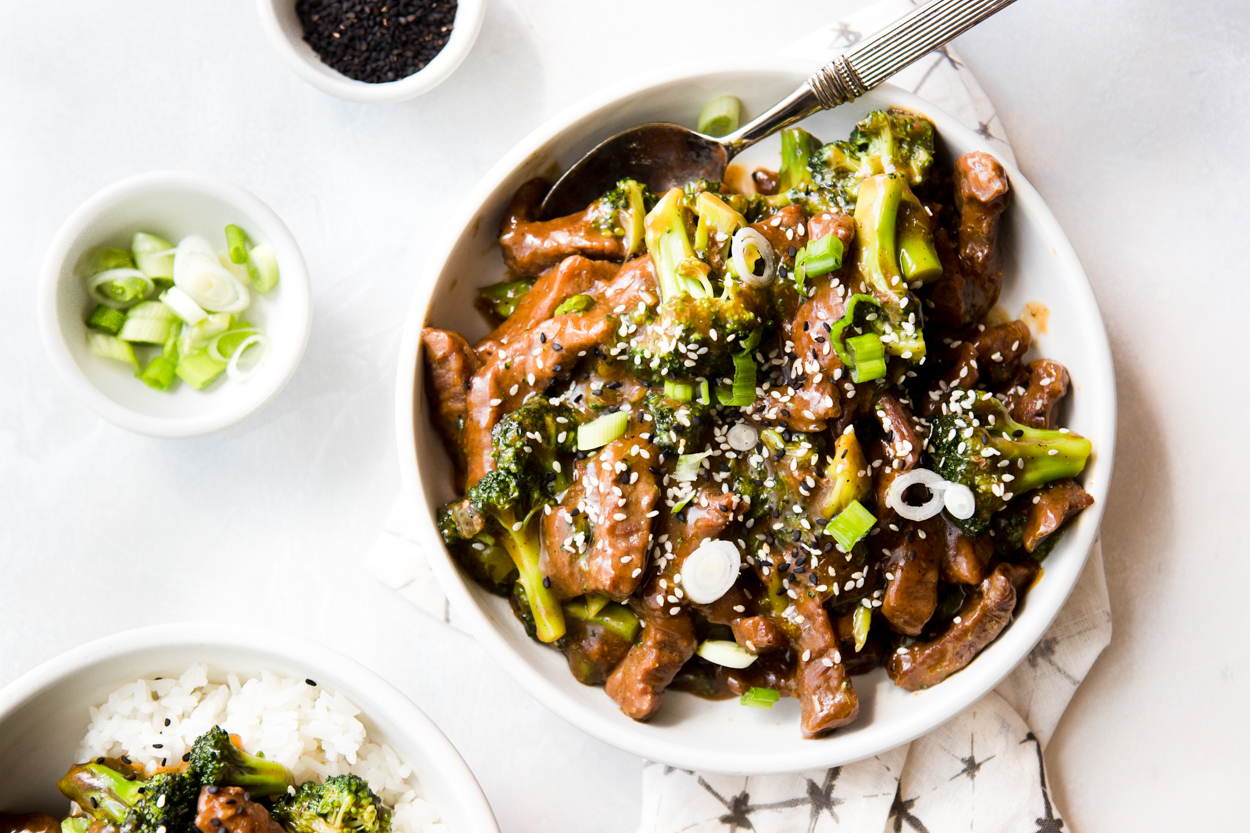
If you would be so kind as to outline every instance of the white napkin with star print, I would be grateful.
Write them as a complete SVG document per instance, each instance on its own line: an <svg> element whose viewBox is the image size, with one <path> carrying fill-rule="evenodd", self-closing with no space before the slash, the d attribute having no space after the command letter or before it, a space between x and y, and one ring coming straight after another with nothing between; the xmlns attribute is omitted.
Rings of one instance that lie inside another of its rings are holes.
<svg viewBox="0 0 1250 833"><path fill-rule="evenodd" d="M707 833L748 830L758 833L822 833L835 830L934 833L952 831L1057 833L1065 826L1047 788L1043 752L1073 694L1111 638L1111 618L1100 547L1096 542L1075 590L1049 630L1027 658L997 689L939 728L906 746L855 764L788 775L729 776L692 773L649 762L644 769L641 833ZM925 58L890 80L939 106L982 135L1000 158L1016 163L1004 129L990 101L950 45ZM395 505L369 559L369 571L402 596L452 627L460 627L418 544L403 497ZM813 33L787 49L785 54L811 57L813 67L914 8L912 0L885 0Z"/></svg>

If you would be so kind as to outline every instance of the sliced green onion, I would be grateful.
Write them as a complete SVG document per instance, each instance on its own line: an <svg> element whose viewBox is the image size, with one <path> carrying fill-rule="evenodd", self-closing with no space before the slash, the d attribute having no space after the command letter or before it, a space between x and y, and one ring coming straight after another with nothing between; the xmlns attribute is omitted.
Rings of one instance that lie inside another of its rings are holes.
<svg viewBox="0 0 1250 833"><path fill-rule="evenodd" d="M138 269L154 280L172 281L173 274L174 248L170 242L154 235L138 231L132 238L131 249L135 263Z"/></svg>
<svg viewBox="0 0 1250 833"><path fill-rule="evenodd" d="M137 318L127 317L117 337L128 342L146 343L163 345L171 333L171 322L150 318Z"/></svg>
<svg viewBox="0 0 1250 833"><path fill-rule="evenodd" d="M101 272L124 268L135 268L135 262L130 253L122 249L106 248L98 248L86 252L80 259L75 267L74 274L79 277L87 277L95 275Z"/></svg>
<svg viewBox="0 0 1250 833"><path fill-rule="evenodd" d="M480 302L485 305L500 318L507 320L515 311L522 298L526 295L534 283L529 280L516 280L497 283L479 289L478 293Z"/></svg>
<svg viewBox="0 0 1250 833"><path fill-rule="evenodd" d="M795 273L796 284L802 289L806 276L817 277L841 268L844 251L843 243L835 234L830 234L811 242L800 251L796 258Z"/></svg>
<svg viewBox="0 0 1250 833"><path fill-rule="evenodd" d="M578 427L578 450L584 451L597 449L606 445L623 435L628 425L629 417L629 411L618 411L601 416Z"/></svg>
<svg viewBox="0 0 1250 833"><path fill-rule="evenodd" d="M753 404L756 394L756 380L757 370L755 362L748 352L734 354L735 373L732 391L732 401L724 404L741 407Z"/></svg>
<svg viewBox="0 0 1250 833"><path fill-rule="evenodd" d="M853 617L853 624L852 628L855 644L855 653L861 652L866 644L872 620L872 609L857 604Z"/></svg>
<svg viewBox="0 0 1250 833"><path fill-rule="evenodd" d="M705 640L698 647L696 653L701 657L715 664L730 668L739 669L747 668L757 660L757 656L749 653L736 642L732 640Z"/></svg>
<svg viewBox="0 0 1250 833"><path fill-rule="evenodd" d="M849 505L831 521L826 529L826 533L832 535L845 552L850 553L854 546L871 530L877 519L856 500L852 500Z"/></svg>
<svg viewBox="0 0 1250 833"><path fill-rule="evenodd" d="M774 452L784 449L786 444L783 436L776 429L770 428L766 428L761 433L761 437L767 447Z"/></svg>
<svg viewBox="0 0 1250 833"><path fill-rule="evenodd" d="M179 242L175 255L174 272L175 285L193 299L200 307L213 312L240 312L250 304L250 296L247 288L232 271L223 265L217 253L205 239L198 235L188 235Z"/></svg>
<svg viewBox="0 0 1250 833"><path fill-rule="evenodd" d="M699 382L699 400L703 405L711 405L710 387L708 379L701 379Z"/></svg>
<svg viewBox="0 0 1250 833"><path fill-rule="evenodd" d="M140 377L144 383L155 390L168 391L176 379L177 363L163 356L156 356L150 362Z"/></svg>
<svg viewBox="0 0 1250 833"><path fill-rule="evenodd" d="M182 357L177 364L176 375L196 390L202 390L217 378L226 368L226 362L219 362L209 357L205 348L198 351Z"/></svg>
<svg viewBox="0 0 1250 833"><path fill-rule="evenodd" d="M154 282L142 272L133 268L115 268L96 274L87 280L87 292L95 302L117 309L123 309L136 303L148 295L155 287Z"/></svg>
<svg viewBox="0 0 1250 833"><path fill-rule="evenodd" d="M138 373L138 363L131 344L116 337L102 332L88 331L86 334L88 350L94 355L123 362L132 366Z"/></svg>
<svg viewBox="0 0 1250 833"><path fill-rule="evenodd" d="M576 312L583 312L590 308L593 304L594 300L592 296L584 294L578 294L570 297L560 304L555 310L554 315L561 315Z"/></svg>
<svg viewBox="0 0 1250 833"><path fill-rule="evenodd" d="M780 694L776 689L756 687L752 687L740 697L740 705L762 709L770 709L780 700Z"/></svg>
<svg viewBox="0 0 1250 833"><path fill-rule="evenodd" d="M178 345L181 355L187 355L205 347L213 337L228 330L233 322L233 316L228 313L213 313L194 325L189 324L183 327Z"/></svg>
<svg viewBox="0 0 1250 833"><path fill-rule="evenodd" d="M857 383L870 381L884 377L887 371L882 340L876 333L866 333L846 340L846 345L852 360L851 374L853 381Z"/></svg>
<svg viewBox="0 0 1250 833"><path fill-rule="evenodd" d="M172 322L178 319L173 311L159 301L143 301L131 308L126 313L127 319L148 319L166 322Z"/></svg>
<svg viewBox="0 0 1250 833"><path fill-rule="evenodd" d="M184 325L182 321L178 320L171 323L171 331L163 346L162 353L163 357L176 363L179 359L180 355L179 346L179 338Z"/></svg>
<svg viewBox="0 0 1250 833"><path fill-rule="evenodd" d="M683 402L690 402L693 398L693 386L689 384L667 380L664 382L664 392L667 397Z"/></svg>
<svg viewBox="0 0 1250 833"><path fill-rule="evenodd" d="M250 241L246 233L238 225L230 224L225 227L225 234L229 258L235 264L247 264L250 245Z"/></svg>
<svg viewBox="0 0 1250 833"><path fill-rule="evenodd" d="M693 499L697 493L693 488L690 493L683 499L672 507L671 512L672 515L676 515L682 511Z"/></svg>
<svg viewBox="0 0 1250 833"><path fill-rule="evenodd" d="M218 361L228 361L240 345L250 336L257 333L257 329L245 326L235 328L233 327L225 332L216 335L206 343L206 349L211 357Z"/></svg>
<svg viewBox="0 0 1250 833"><path fill-rule="evenodd" d="M187 294L176 286L168 289L160 295L160 301L166 305L175 314L186 323L194 325L199 323L208 317L208 313L203 309Z"/></svg>
<svg viewBox="0 0 1250 833"><path fill-rule="evenodd" d="M762 339L763 333L763 328L755 328L745 341L741 343L739 352L748 354L757 348Z"/></svg>
<svg viewBox="0 0 1250 833"><path fill-rule="evenodd" d="M261 368L268 353L270 344L268 337L262 333L253 333L239 343L230 356L226 369L228 377L233 381L241 383L247 381L256 375ZM252 351L251 362L247 367L243 367L241 363L246 354Z"/></svg>
<svg viewBox="0 0 1250 833"><path fill-rule="evenodd" d="M116 336L121 329L127 315L120 310L104 305L98 305L88 318L86 323L89 328L100 330Z"/></svg>
<svg viewBox="0 0 1250 833"><path fill-rule="evenodd" d="M702 461L714 453L710 449L704 452L679 456L675 470L672 476L674 480L685 482L691 482L697 479L701 469Z"/></svg>
<svg viewBox="0 0 1250 833"><path fill-rule="evenodd" d="M261 243L250 250L247 261L247 271L253 286L260 294L265 294L279 282L279 270L276 256L269 244Z"/></svg>
<svg viewBox="0 0 1250 833"><path fill-rule="evenodd" d="M738 129L741 113L741 102L737 97L730 95L724 95L712 99L705 104L699 115L697 123L697 131L705 135L715 137L722 137Z"/></svg>

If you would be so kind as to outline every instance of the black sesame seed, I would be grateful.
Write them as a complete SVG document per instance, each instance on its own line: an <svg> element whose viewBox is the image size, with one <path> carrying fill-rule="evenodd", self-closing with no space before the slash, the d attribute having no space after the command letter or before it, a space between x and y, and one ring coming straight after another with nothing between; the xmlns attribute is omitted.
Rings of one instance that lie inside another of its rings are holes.
<svg viewBox="0 0 1250 833"><path fill-rule="evenodd" d="M96 759L96 763L101 765L104 764L106 759L103 757L99 757Z"/></svg>
<svg viewBox="0 0 1250 833"><path fill-rule="evenodd" d="M171 725L171 721L168 717L164 721L164 725L167 727Z"/></svg>
<svg viewBox="0 0 1250 833"><path fill-rule="evenodd" d="M153 748L159 749L163 748L163 744L157 743L153 744L152 743Z"/></svg>
<svg viewBox="0 0 1250 833"><path fill-rule="evenodd" d="M550 589L551 585L551 581L549 577L544 576L542 583L544 588Z"/></svg>
<svg viewBox="0 0 1250 833"><path fill-rule="evenodd" d="M187 763L190 759L190 753L185 753L182 757L182 761Z"/></svg>
<svg viewBox="0 0 1250 833"><path fill-rule="evenodd" d="M313 679L309 678L305 680L306 684L310 686L315 687L317 684Z"/></svg>
<svg viewBox="0 0 1250 833"><path fill-rule="evenodd" d="M370 83L382 83L409 76L425 67L445 46L453 30L457 4L456 0L391 0L386 5L359 0L298 0L295 9L303 27L304 39L326 64L353 79Z"/></svg>

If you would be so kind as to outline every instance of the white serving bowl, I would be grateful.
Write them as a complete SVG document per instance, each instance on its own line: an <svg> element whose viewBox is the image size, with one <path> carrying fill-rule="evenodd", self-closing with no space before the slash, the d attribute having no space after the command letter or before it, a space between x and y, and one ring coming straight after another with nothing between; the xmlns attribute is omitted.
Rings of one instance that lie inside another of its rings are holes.
<svg viewBox="0 0 1250 833"><path fill-rule="evenodd" d="M692 124L704 102L721 93L739 96L747 114L758 114L797 87L813 69L805 62L776 59L745 62L738 60L669 69L623 84L570 108L533 133L496 166L466 199L420 279L400 352L396 405L400 464L427 558L452 604L487 650L529 693L560 716L599 739L640 756L684 769L740 774L789 772L848 763L889 750L928 732L989 692L1025 657L1055 617L1079 577L1096 535L1109 484L1115 439L1115 390L1110 352L1097 304L1077 256L1040 196L1018 171L1007 165L1014 192L1002 229L1005 281L1001 304L1015 315L1030 300L1050 307L1049 333L1037 338L1037 353L1064 362L1072 373L1073 392L1065 405L1064 423L1093 441L1095 452L1083 479L1097 503L1080 516L1046 561L1044 574L1012 625L966 669L930 690L914 694L892 685L882 669L853 679L862 706L857 722L819 741L800 738L797 701L785 697L771 712L742 708L735 700L712 702L670 691L658 716L646 725L629 720L600 688L581 686L570 674L562 655L527 638L505 602L481 589L459 569L443 547L435 523L436 508L454 498L449 476L450 466L429 416L422 385L419 331L426 322L465 333L471 341L488 330L470 302L476 287L500 280L505 268L494 238L509 198L524 180L566 167L604 138L628 126L656 120ZM887 85L849 105L810 117L804 126L825 140L847 137L855 121L871 109L894 105L922 111L935 122L948 155L988 148L979 136L919 97ZM747 171L759 164L777 168L780 140L773 137L742 156Z"/></svg>
<svg viewBox="0 0 1250 833"><path fill-rule="evenodd" d="M216 177L191 172L165 171L138 175L113 184L87 200L65 222L50 246L43 265L38 295L38 317L46 350L59 375L80 399L101 417L132 432L160 438L183 438L207 435L243 421L271 402L293 375L308 342L312 315L311 290L305 262L298 245L282 220L264 203L245 189ZM281 277L277 286L264 295L252 291L252 303L242 315L265 332L270 340L270 351L256 375L244 383L222 377L200 392L181 382L170 392L149 389L125 364L93 355L87 349L85 320L95 305L86 292L83 279L74 275L75 266L86 251L103 245L129 250L134 232L147 231L175 243L187 234L201 234L217 248L225 249L224 227L232 223L241 226L255 243L268 242L275 252Z"/></svg>
<svg viewBox="0 0 1250 833"><path fill-rule="evenodd" d="M458 0L452 34L445 46L424 68L409 76L391 82L369 83L349 78L323 62L319 56L303 39L303 29L295 9L296 0L256 0L262 27L268 39L283 61L303 79L324 92L348 100L369 103L397 102L409 99L431 90L450 76L468 54L479 33L485 12L484 0Z"/></svg>
<svg viewBox="0 0 1250 833"><path fill-rule="evenodd" d="M498 827L489 805L473 775L448 739L409 699L376 674L343 655L305 639L274 630L201 623L160 625L121 633L78 647L39 666L0 691L0 809L11 812L41 811L56 814L65 812L66 802L54 785L74 762L90 719L88 708L99 704L116 688L141 678L179 675L194 663L207 664L210 682L224 682L226 673L235 672L242 680L268 670L283 676L314 679L320 688L341 693L362 711L359 717L372 741L388 744L416 773L421 797L433 805L451 833L498 833Z"/></svg>

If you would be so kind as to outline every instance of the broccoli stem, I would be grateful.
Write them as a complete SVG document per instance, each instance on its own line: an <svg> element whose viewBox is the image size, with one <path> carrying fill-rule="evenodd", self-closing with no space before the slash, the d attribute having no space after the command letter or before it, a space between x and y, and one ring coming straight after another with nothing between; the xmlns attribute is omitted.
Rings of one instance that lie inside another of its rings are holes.
<svg viewBox="0 0 1250 833"><path fill-rule="evenodd" d="M510 508L498 512L497 518L506 532L503 543L519 573L519 580L524 589L534 617L538 639L545 643L553 642L565 635L566 629L563 611L559 602L549 587L544 585L544 579L540 567L541 548L537 515L518 523L514 511Z"/></svg>
<svg viewBox="0 0 1250 833"><path fill-rule="evenodd" d="M686 225L683 193L681 189L672 189L665 194L645 218L645 234L646 248L653 258L663 302L687 293L696 299L713 296L713 288L698 266L704 266L696 257Z"/></svg>
<svg viewBox="0 0 1250 833"><path fill-rule="evenodd" d="M811 134L799 128L794 128L783 131L781 137L782 150L778 181L778 192L783 193L793 188L812 184L813 180L809 164L811 159L821 146L821 142Z"/></svg>
<svg viewBox="0 0 1250 833"><path fill-rule="evenodd" d="M942 275L942 266L934 244L926 212L920 202L910 190L904 186L898 217L898 261L902 275L909 284L916 281L930 283Z"/></svg>
<svg viewBox="0 0 1250 833"><path fill-rule="evenodd" d="M897 240L899 209L905 188L902 177L896 174L883 174L866 177L860 184L854 216L860 241L859 272L866 285L885 309L887 321L882 340L888 353L917 360L925 355L925 345L922 331L913 323L907 322L906 307L911 303L913 310L918 308L909 298L907 285L900 270Z"/></svg>
<svg viewBox="0 0 1250 833"><path fill-rule="evenodd" d="M75 766L57 783L57 787L65 797L76 803L93 819L119 825L123 823L131 808L142 799L144 782L124 774L104 764L92 763Z"/></svg>
<svg viewBox="0 0 1250 833"><path fill-rule="evenodd" d="M1015 477L1015 482L1010 484L1015 494L1021 494L1059 479L1073 477L1082 471L1092 451L1092 443L1082 436L1055 430L1031 428L1015 422L1006 416L1007 431L1002 435L990 435L987 444L1000 452L1000 459L1024 459L1023 469L1018 466L1008 469Z"/></svg>
<svg viewBox="0 0 1250 833"><path fill-rule="evenodd" d="M832 463L824 470L828 485L818 498L818 508L822 517L829 520L843 511L854 501L862 501L871 491L870 468L854 431L840 434L835 444Z"/></svg>
<svg viewBox="0 0 1250 833"><path fill-rule="evenodd" d="M695 202L695 210L699 217L694 240L694 249L698 252L706 252L711 242L718 242L721 234L727 240L739 229L746 225L745 218L737 211L714 194L704 191L699 194Z"/></svg>

